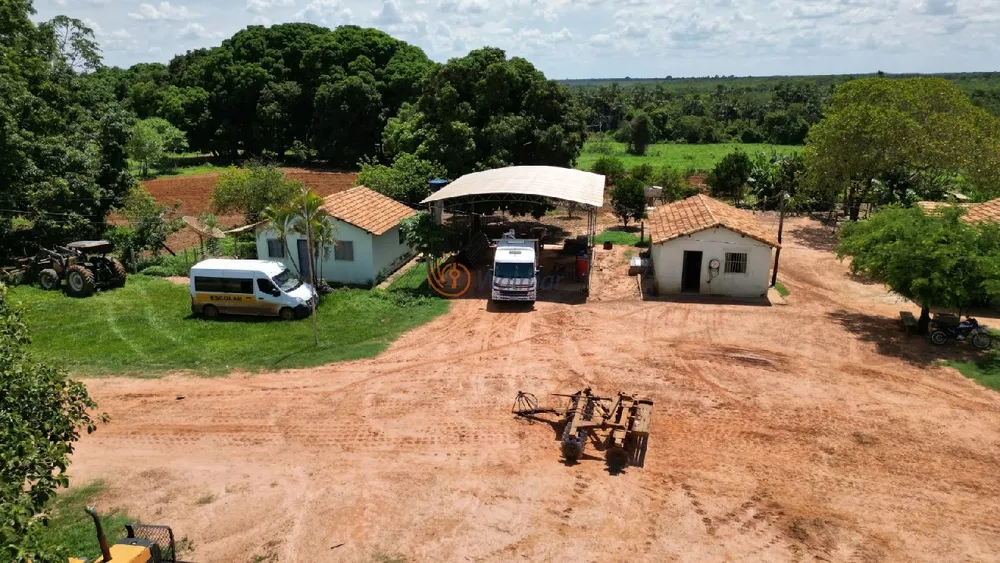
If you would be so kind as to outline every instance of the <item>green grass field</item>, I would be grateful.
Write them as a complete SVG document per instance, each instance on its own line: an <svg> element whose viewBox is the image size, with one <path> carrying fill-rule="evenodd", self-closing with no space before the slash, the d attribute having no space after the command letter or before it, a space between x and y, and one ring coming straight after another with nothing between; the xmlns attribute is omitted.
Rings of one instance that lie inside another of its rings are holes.
<svg viewBox="0 0 1000 563"><path fill-rule="evenodd" d="M730 143L726 144L656 144L649 147L645 156L628 155L625 143L601 142L591 140L586 142L577 163L576 168L589 171L601 156L613 156L621 160L630 168L640 164L647 163L657 167L670 166L682 171L693 170L708 171L727 154L738 148L752 154L759 151L769 152L774 151L784 154L789 154L801 151L804 147L783 145ZM611 152L601 152L602 145Z"/></svg>
<svg viewBox="0 0 1000 563"><path fill-rule="evenodd" d="M992 356L981 361L952 361L944 362L944 364L954 368L967 377L976 381L983 386L1000 391L1000 361Z"/></svg>
<svg viewBox="0 0 1000 563"><path fill-rule="evenodd" d="M340 290L323 297L317 314L320 344L314 347L310 319L285 322L269 318L225 316L215 322L192 316L188 287L145 276L130 276L126 287L75 300L58 291L47 292L35 287L19 286L11 294L26 305L33 340L32 349L39 358L64 365L74 374L86 376L138 375L155 376L180 370L202 375L221 375L235 369L254 371L319 365L331 362L375 356L403 332L429 321L448 310L447 301L402 290L391 291Z"/></svg>
<svg viewBox="0 0 1000 563"><path fill-rule="evenodd" d="M639 234L618 230L609 230L604 231L595 237L596 244L602 244L605 242L611 242L617 246L636 246L639 242Z"/></svg>

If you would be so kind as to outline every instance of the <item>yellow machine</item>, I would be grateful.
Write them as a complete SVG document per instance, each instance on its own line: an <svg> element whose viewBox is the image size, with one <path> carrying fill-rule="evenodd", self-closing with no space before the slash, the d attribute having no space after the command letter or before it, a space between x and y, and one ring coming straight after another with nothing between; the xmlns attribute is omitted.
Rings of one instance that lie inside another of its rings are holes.
<svg viewBox="0 0 1000 563"><path fill-rule="evenodd" d="M142 524L126 524L127 536L114 544L109 546L99 517L93 507L87 507L86 512L91 516L95 523L98 541L103 555L92 562L86 559L70 558L68 563L184 563L176 560L176 549L172 530L167 526L162 526Z"/></svg>

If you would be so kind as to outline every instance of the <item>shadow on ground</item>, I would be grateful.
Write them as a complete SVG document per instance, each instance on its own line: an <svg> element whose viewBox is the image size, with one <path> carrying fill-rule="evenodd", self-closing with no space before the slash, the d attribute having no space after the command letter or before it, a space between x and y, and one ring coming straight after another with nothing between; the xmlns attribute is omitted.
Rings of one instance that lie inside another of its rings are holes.
<svg viewBox="0 0 1000 563"><path fill-rule="evenodd" d="M874 344L879 354L898 358L915 365L926 367L945 361L979 361L986 357L986 353L975 349L970 342L950 342L942 346L935 346L924 336L904 332L898 319L841 310L827 313L828 318L838 323L848 331L857 335L860 341Z"/></svg>
<svg viewBox="0 0 1000 563"><path fill-rule="evenodd" d="M735 305L757 307L771 307L772 305L767 297L751 298L742 298L696 294L672 294L653 296L644 293L643 300L648 301L701 304L710 305Z"/></svg>
<svg viewBox="0 0 1000 563"><path fill-rule="evenodd" d="M787 234L801 241L804 246L816 250L835 253L839 245L838 232L831 227L811 225L804 226L796 226L788 230Z"/></svg>

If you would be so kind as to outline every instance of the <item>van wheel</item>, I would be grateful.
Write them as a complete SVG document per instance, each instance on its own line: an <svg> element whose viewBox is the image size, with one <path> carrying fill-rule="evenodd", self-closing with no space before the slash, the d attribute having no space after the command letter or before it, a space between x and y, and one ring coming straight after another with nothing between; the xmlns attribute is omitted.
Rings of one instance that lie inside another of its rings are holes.
<svg viewBox="0 0 1000 563"><path fill-rule="evenodd" d="M219 311L216 306L210 305L205 305L202 310L202 317L209 319L215 319L219 317Z"/></svg>
<svg viewBox="0 0 1000 563"><path fill-rule="evenodd" d="M285 307L279 310L279 317L281 320L288 321L294 320L296 316L294 310L288 307Z"/></svg>

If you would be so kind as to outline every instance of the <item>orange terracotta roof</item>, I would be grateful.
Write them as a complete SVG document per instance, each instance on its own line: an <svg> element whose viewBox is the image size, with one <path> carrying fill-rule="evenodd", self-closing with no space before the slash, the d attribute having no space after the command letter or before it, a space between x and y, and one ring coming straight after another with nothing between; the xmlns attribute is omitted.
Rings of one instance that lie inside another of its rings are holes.
<svg viewBox="0 0 1000 563"><path fill-rule="evenodd" d="M752 213L739 209L705 195L700 194L689 198L658 207L649 212L650 234L652 243L657 244L717 227L722 227L777 248L778 244L775 232L756 218Z"/></svg>
<svg viewBox="0 0 1000 563"><path fill-rule="evenodd" d="M399 222L416 214L414 210L406 205L363 186L358 186L345 191L332 194L324 198L323 208L330 216L358 227L375 235L383 234L399 224Z"/></svg>
<svg viewBox="0 0 1000 563"><path fill-rule="evenodd" d="M967 205L966 212L962 217L971 222L978 222L988 220L1000 222L1000 198L985 202Z"/></svg>
<svg viewBox="0 0 1000 563"><path fill-rule="evenodd" d="M920 201L915 204L926 212L927 212L949 207L956 204L959 207L969 208L972 206L978 204L960 203L956 203L940 201Z"/></svg>

